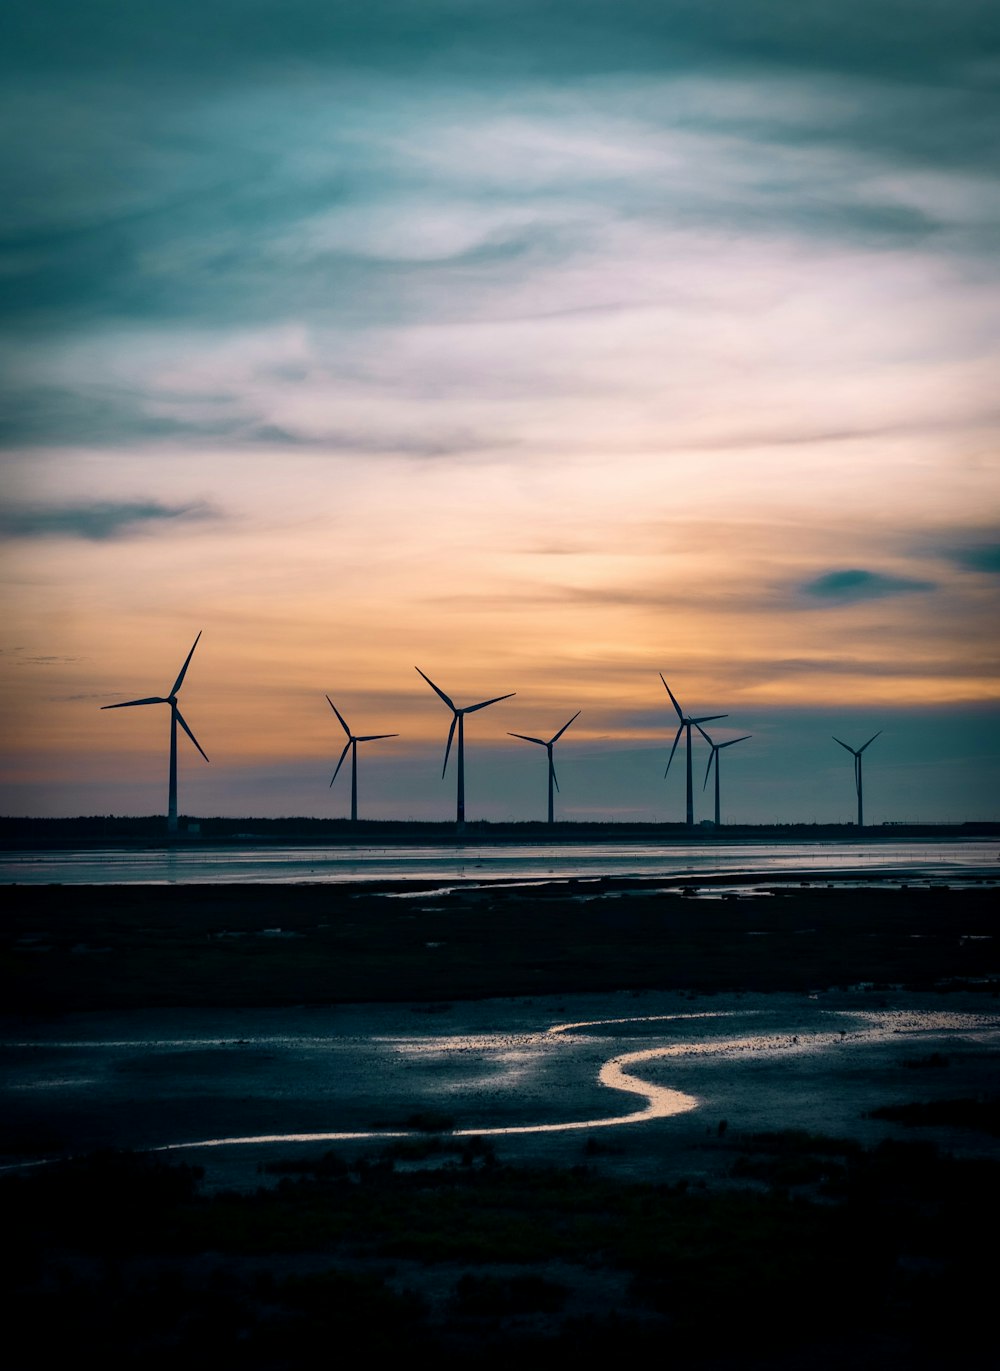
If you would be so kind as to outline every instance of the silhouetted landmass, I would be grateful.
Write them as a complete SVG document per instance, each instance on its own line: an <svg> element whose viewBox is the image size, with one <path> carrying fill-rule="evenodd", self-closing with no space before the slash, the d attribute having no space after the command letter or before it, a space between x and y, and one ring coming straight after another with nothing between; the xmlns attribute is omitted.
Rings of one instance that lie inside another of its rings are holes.
<svg viewBox="0 0 1000 1371"><path fill-rule="evenodd" d="M9 886L0 935L0 1003L13 1012L168 1006L222 1007L473 999L508 995L630 989L799 991L865 983L947 989L956 985L996 993L1000 983L996 887L817 887L765 879L772 897L727 895L710 901L691 896L711 883L610 877L599 880L556 880L528 887L493 881L480 885L393 881L358 884Z"/></svg>
<svg viewBox="0 0 1000 1371"><path fill-rule="evenodd" d="M164 816L127 817L110 815L66 818L0 817L0 847L10 849L52 849L67 846L206 844L255 842L393 845L455 844L455 822L383 821L293 817L277 818L181 816L179 834L168 837ZM735 841L858 841L860 833L854 824L698 825L692 830L683 823L654 823L502 822L477 821L465 823L461 841L471 844L609 842L702 842L707 845ZM948 839L1000 837L1000 822L981 821L956 824L882 824L863 829L865 842L909 838Z"/></svg>

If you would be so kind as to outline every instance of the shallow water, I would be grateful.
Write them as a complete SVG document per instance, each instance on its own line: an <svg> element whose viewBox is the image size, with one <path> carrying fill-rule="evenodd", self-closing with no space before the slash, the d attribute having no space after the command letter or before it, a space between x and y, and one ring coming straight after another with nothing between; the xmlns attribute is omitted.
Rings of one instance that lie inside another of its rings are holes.
<svg viewBox="0 0 1000 1371"><path fill-rule="evenodd" d="M796 1127L878 1138L886 1127L864 1117L871 1106L931 1089L975 1095L995 1067L1000 1015L972 997L959 1001L901 994L892 1005L859 990L819 996L726 996L707 1010L671 994L621 995L480 1002L449 1007L432 1029L406 1006L254 1011L152 1011L136 1014L81 1015L0 1035L0 1088L8 1125L52 1153L112 1146L165 1150L227 1168L242 1167L251 1184L258 1160L308 1144L378 1144L413 1133L407 1119L417 1110L450 1117L454 1138L482 1135L501 1144L571 1159L595 1129L624 1148L623 1164L661 1172L668 1139L699 1135L725 1117L733 1128ZM949 1055L947 1071L916 1075L899 1067L934 1050Z"/></svg>
<svg viewBox="0 0 1000 1371"><path fill-rule="evenodd" d="M981 876L1000 878L1000 856L996 840L917 840L829 842L608 843L533 845L443 845L384 847L348 846L327 847L247 845L144 850L118 849L7 853L0 857L0 882L33 884L324 883L397 880L474 882L493 879L530 880L632 876L691 879L800 871L804 876L854 872L903 877L912 872L927 880L965 880Z"/></svg>

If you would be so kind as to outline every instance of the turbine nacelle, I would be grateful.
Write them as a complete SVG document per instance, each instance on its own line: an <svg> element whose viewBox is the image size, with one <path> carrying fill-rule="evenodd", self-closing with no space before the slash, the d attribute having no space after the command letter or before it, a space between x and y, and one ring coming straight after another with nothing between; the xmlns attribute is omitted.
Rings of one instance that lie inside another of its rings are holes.
<svg viewBox="0 0 1000 1371"><path fill-rule="evenodd" d="M177 725L185 733L206 762L208 758L180 711L177 698L201 635L200 630L167 696L163 697L146 697L101 707L107 709L141 706L153 704L168 704L171 714L167 830L172 833L177 831Z"/></svg>
<svg viewBox="0 0 1000 1371"><path fill-rule="evenodd" d="M326 695L327 701L342 727L347 739L330 782L331 789L349 752L353 751L353 759L356 771L357 745L364 742L384 739L399 736L395 733L380 735L353 735L346 721L329 696ZM352 779L352 819L356 818L357 795L356 790L356 773Z"/></svg>
<svg viewBox="0 0 1000 1371"><path fill-rule="evenodd" d="M194 745L205 761L210 762L206 754L179 710L177 697L202 634L200 630L193 644L168 695L164 697L146 697L101 707L102 710L157 704L168 704L172 712L172 719L176 721Z"/></svg>
<svg viewBox="0 0 1000 1371"><path fill-rule="evenodd" d="M512 697L517 692L512 692L464 707L460 708L455 705L452 699L431 680L419 667L415 667L419 675L426 681L445 704L451 710L453 715L448 735L442 772L442 779L445 775L456 728L460 720L466 715L478 711L503 700Z"/></svg>
<svg viewBox="0 0 1000 1371"><path fill-rule="evenodd" d="M685 729L688 729L688 746L690 750L690 727L699 726L704 723L727 717L727 713L714 716L686 716L662 674L659 673L661 681L668 694L679 719L679 725L674 738L664 777L668 775L678 744Z"/></svg>
<svg viewBox="0 0 1000 1371"><path fill-rule="evenodd" d="M854 757L854 774L856 793L858 800L858 826L863 827L863 806L862 791L863 787L862 772L862 754L880 734L881 729L866 742L858 749L852 748L834 735L830 736Z"/></svg>
<svg viewBox="0 0 1000 1371"><path fill-rule="evenodd" d="M713 762L718 770L718 753L725 748L748 739L754 735L745 735L719 743L715 743L697 721L693 721L698 730L709 745L711 750L703 784L703 791L706 789Z"/></svg>
<svg viewBox="0 0 1000 1371"><path fill-rule="evenodd" d="M549 741L531 736L508 731L508 735L546 748L548 757L549 773L556 790L560 789L554 766L553 749L554 745L579 715L582 711L578 710L557 732ZM550 823L552 817L550 812Z"/></svg>
<svg viewBox="0 0 1000 1371"><path fill-rule="evenodd" d="M415 667L418 673L427 683L452 713L452 717L447 740L442 771L442 780L445 776L456 729L458 733L458 748L456 822L461 832L465 819L464 762L464 721L465 715L477 712L493 704L512 697L516 692L511 692L460 708L455 705L454 701L419 668Z"/></svg>
<svg viewBox="0 0 1000 1371"><path fill-rule="evenodd" d="M881 729L875 734L859 749L854 749L831 734L833 740L837 742L857 759L865 750L881 734Z"/></svg>

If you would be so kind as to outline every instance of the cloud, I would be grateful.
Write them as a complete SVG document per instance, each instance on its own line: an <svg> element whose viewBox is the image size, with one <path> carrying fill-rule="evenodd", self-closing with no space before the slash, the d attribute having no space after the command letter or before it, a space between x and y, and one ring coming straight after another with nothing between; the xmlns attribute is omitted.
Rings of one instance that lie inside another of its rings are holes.
<svg viewBox="0 0 1000 1371"><path fill-rule="evenodd" d="M963 570L993 574L1000 574L1000 542L984 543L963 548L951 550L945 554L952 562Z"/></svg>
<svg viewBox="0 0 1000 1371"><path fill-rule="evenodd" d="M2 250L6 312L41 329L88 326L95 320L225 319L232 323L297 315L390 319L454 301L458 309L490 279L498 286L568 237L580 241L600 209L744 235L781 227L815 237L850 237L879 247L923 241L958 218L993 227L990 84L973 69L990 61L986 20L970 0L900 21L895 3L813 4L757 3L748 25L745 0L699 6L694 0L569 0L502 5L425 0L416 21L411 0L382 0L370 9L305 0L287 5L177 2L167 26L148 7L109 2L89 13L56 0L12 26L12 87L0 139L9 161ZM931 179L903 174L899 166L936 170Z"/></svg>
<svg viewBox="0 0 1000 1371"><path fill-rule="evenodd" d="M337 453L437 458L508 449L516 444L509 438L501 435L479 434L472 430L451 432L445 431L416 434L392 430L380 432L358 428L355 432L325 429L310 433L275 424L262 424L255 428L235 430L230 436L233 441L266 447L292 447L315 450L321 453Z"/></svg>
<svg viewBox="0 0 1000 1371"><path fill-rule="evenodd" d="M152 412L158 402L162 410L164 403L160 396L95 384L70 385L52 384L7 385L0 392L0 447L31 447L84 444L93 445L170 442L203 437L224 438L238 428L239 421L228 414L218 415Z"/></svg>
<svg viewBox="0 0 1000 1371"><path fill-rule="evenodd" d="M347 428L331 426L324 415L316 415L314 401L319 383L308 384L295 377L281 377L268 388L251 369L238 379L239 396L222 386L215 393L172 391L140 378L132 387L81 383L0 387L0 449L32 449L82 445L119 448L127 445L188 446L207 439L213 447L296 448L325 454L336 453L384 455L395 454L429 458L487 452L514 447L518 440L497 430L478 430L471 425L424 424L420 431L410 431L386 414L373 414L369 423ZM259 417L270 405L284 415L284 422L270 422ZM301 420L296 410L306 410Z"/></svg>
<svg viewBox="0 0 1000 1371"><path fill-rule="evenodd" d="M69 664L79 662L82 658L75 656L67 656L50 655L46 656L31 656L20 659L16 664L20 666L25 665L48 666Z"/></svg>
<svg viewBox="0 0 1000 1371"><path fill-rule="evenodd" d="M842 569L828 572L808 582L801 587L802 592L820 601L839 604L877 599L903 594L934 590L937 583L873 572L862 569Z"/></svg>
<svg viewBox="0 0 1000 1371"><path fill-rule="evenodd" d="M151 500L127 502L96 501L46 506L39 505L8 509L0 512L0 534L11 538L30 539L50 537L79 538L97 543L135 535L158 526L184 523L218 517L212 507L204 503L170 506Z"/></svg>
<svg viewBox="0 0 1000 1371"><path fill-rule="evenodd" d="M340 69L360 65L396 70L455 71L502 77L540 67L566 77L613 68L629 72L683 68L710 55L732 64L766 59L776 65L925 77L962 61L987 60L997 47L991 7L976 0L901 6L897 0L843 0L834 8L823 0L802 0L791 10L785 0L756 0L751 20L744 0L660 0L546 0L507 0L504 4L465 0L424 0L416 9L410 0L258 0L251 4L228 0L174 0L167 23L162 10L115 0L85 8L66 0L51 0L42 8L28 0L12 0L9 51L13 69L75 74L81 67L133 74L174 71L193 81L251 71L263 61L286 66L290 59Z"/></svg>

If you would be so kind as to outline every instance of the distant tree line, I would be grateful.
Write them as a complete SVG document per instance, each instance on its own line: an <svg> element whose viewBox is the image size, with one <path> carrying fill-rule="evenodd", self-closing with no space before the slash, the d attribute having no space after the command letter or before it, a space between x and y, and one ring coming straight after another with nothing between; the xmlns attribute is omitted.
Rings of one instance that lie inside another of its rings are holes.
<svg viewBox="0 0 1000 1371"><path fill-rule="evenodd" d="M177 837L165 838L162 815L139 816L95 815L72 817L0 817L0 843L8 847L47 846L73 842L210 842L317 840L333 843L455 842L455 824L449 821L356 820L294 816L274 818L240 817L182 817ZM808 824L726 825L723 830L706 823L691 831L684 822L641 823L627 822L490 822L485 820L466 823L464 842L525 842L620 841L634 840L727 842L773 838L788 840L859 839L855 824ZM988 838L1000 835L999 822L969 822L958 824L888 824L865 830L865 840L940 837Z"/></svg>

